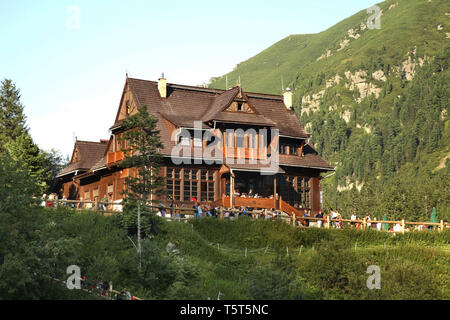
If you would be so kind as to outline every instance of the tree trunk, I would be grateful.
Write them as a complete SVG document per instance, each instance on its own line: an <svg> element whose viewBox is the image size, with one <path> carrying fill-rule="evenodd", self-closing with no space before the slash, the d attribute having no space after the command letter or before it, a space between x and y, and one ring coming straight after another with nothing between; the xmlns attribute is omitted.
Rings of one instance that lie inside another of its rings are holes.
<svg viewBox="0 0 450 320"><path fill-rule="evenodd" d="M141 262L141 217L140 202L138 202L138 206L137 225L137 235L138 247L139 263L138 268L140 273L142 265Z"/></svg>

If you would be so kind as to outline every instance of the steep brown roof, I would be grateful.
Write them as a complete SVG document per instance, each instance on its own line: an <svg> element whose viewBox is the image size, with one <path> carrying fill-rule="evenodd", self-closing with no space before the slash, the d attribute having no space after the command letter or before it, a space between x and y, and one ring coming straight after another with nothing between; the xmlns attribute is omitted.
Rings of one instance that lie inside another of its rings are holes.
<svg viewBox="0 0 450 320"><path fill-rule="evenodd" d="M236 113L222 112L224 108L232 102L239 90L239 86L228 90L212 89L200 87L187 86L167 83L167 98L163 99L160 97L156 82L131 78L127 78L127 82L130 86L133 92L139 106L147 105L149 113L160 117L162 116L176 125L183 127L194 127L194 121L206 121L214 119L229 122L255 124L273 126L279 129L281 135L287 135L302 138L308 138L309 136L305 131L299 121L294 111L287 110L283 102L282 96L253 93L246 93L250 104L255 108L259 115ZM113 127L117 126L121 123L117 120ZM163 143L167 141L162 137Z"/></svg>
<svg viewBox="0 0 450 320"><path fill-rule="evenodd" d="M285 165L302 167L311 168L321 168L325 169L334 170L333 166L321 157L320 157L318 153L310 144L306 144L303 152L303 156L301 157L294 155L289 155L279 154L279 161L280 165Z"/></svg>
<svg viewBox="0 0 450 320"><path fill-rule="evenodd" d="M239 91L239 87L235 87L218 95L214 98L213 102L206 111L203 117L202 116L202 121L208 121L213 119L215 115L222 111L231 104L231 103L238 93Z"/></svg>
<svg viewBox="0 0 450 320"><path fill-rule="evenodd" d="M99 162L99 160L103 158L105 154L107 146L107 140L103 140L99 142L81 141L77 140L74 146L74 152L78 149L80 160L72 163L58 173L57 177L63 176L77 170L80 171L87 171Z"/></svg>
<svg viewBox="0 0 450 320"><path fill-rule="evenodd" d="M304 139L309 137L300 123L294 111L289 110L285 107L282 96L257 93L246 93L239 87L235 87L229 90L223 90L173 84L167 84L167 97L163 99L159 94L157 82L131 78L127 78L125 87L128 85L134 97L138 107L147 106L149 114L154 115L158 120L157 126L164 148L161 153L166 156L170 156L176 141L171 140L171 132L169 128L169 122L178 127L193 128L196 121L201 123L203 129L210 128L210 120L222 122L266 126L278 129L280 135ZM59 177L75 170L97 170L102 168L107 164L105 155L107 144L94 142L77 141L75 146L79 148L82 160L76 163L71 164L60 172ZM312 146L306 145L304 157L285 155L279 155L280 165L289 165L303 167L333 169L331 165L319 156ZM244 97L255 113L228 112L224 111L233 101L239 92L239 98ZM117 120L111 128L120 126L121 121ZM252 169L245 164L242 169ZM256 167L261 168L261 164Z"/></svg>

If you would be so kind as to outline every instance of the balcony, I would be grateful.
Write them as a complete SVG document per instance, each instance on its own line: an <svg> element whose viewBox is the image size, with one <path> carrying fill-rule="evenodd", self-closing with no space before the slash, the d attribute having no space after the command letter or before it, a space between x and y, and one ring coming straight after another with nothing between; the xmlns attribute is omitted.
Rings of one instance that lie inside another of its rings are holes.
<svg viewBox="0 0 450 320"><path fill-rule="evenodd" d="M108 152L107 155L107 165L113 164L117 162L122 161L124 158L124 153L121 151L118 151L114 152Z"/></svg>
<svg viewBox="0 0 450 320"><path fill-rule="evenodd" d="M244 159L263 160L267 158L267 148L262 149L246 148L239 148L223 146L223 153L225 157L230 158Z"/></svg>

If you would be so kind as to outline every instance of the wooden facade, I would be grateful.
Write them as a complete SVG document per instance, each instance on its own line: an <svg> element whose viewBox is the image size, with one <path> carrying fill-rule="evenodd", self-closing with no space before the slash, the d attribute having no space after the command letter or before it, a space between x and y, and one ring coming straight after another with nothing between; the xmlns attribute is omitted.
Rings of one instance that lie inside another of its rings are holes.
<svg viewBox="0 0 450 320"><path fill-rule="evenodd" d="M69 199L100 200L107 197L109 201L120 201L125 187L125 177L136 174L135 168L121 169L117 166L126 156L121 150L128 145L120 139L123 132L120 125L122 120L136 113L139 107L147 106L149 113L159 118L158 126L164 148L161 152L165 158L160 174L166 178L167 195L160 201L173 202L182 206L192 206L194 202L208 203L216 206L235 207L243 206L255 208L275 209L299 215L304 208L316 213L320 208L320 173L334 169L331 165L320 157L308 141L309 137L299 122L294 111L284 105L282 96L246 93L238 86L228 90L220 90L168 84L164 81L156 82L127 78L114 124L110 129L110 140L99 143L76 141L71 164L58 175L63 186L62 193ZM198 159L197 154L203 155L212 145L223 155L221 161L208 162L206 158ZM182 146L187 153L183 164L177 164L171 152L176 145ZM270 173L265 160L274 158L275 153L279 155L275 171ZM279 134L272 136L263 133L274 128ZM211 139L204 139L206 131ZM183 137L182 130L190 134Z"/></svg>

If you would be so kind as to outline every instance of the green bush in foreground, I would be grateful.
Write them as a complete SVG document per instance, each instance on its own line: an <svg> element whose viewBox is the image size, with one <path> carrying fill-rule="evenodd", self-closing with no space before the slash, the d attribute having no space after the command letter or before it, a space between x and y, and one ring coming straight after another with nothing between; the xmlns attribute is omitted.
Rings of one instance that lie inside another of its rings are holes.
<svg viewBox="0 0 450 320"><path fill-rule="evenodd" d="M138 271L136 250L133 244L137 239L123 228L120 217L105 217L89 211L78 213L61 208L54 210L38 207L28 207L19 213L0 212L0 299L86 299L95 297L81 292L71 291L49 279L49 276L66 280L66 267L73 264L79 266L88 286L96 285L98 281L112 281L116 290L127 288L134 296L149 299L216 299L220 292L221 299L450 299L448 289L450 280L448 260L449 232L426 232L392 236L384 232L355 230L295 229L286 223L241 219L237 220L199 219L187 223L159 221L161 231L157 234L151 234L143 241L142 272ZM368 265L379 265L381 272L381 290L369 290L366 286ZM245 247L249 251L245 257Z"/></svg>

